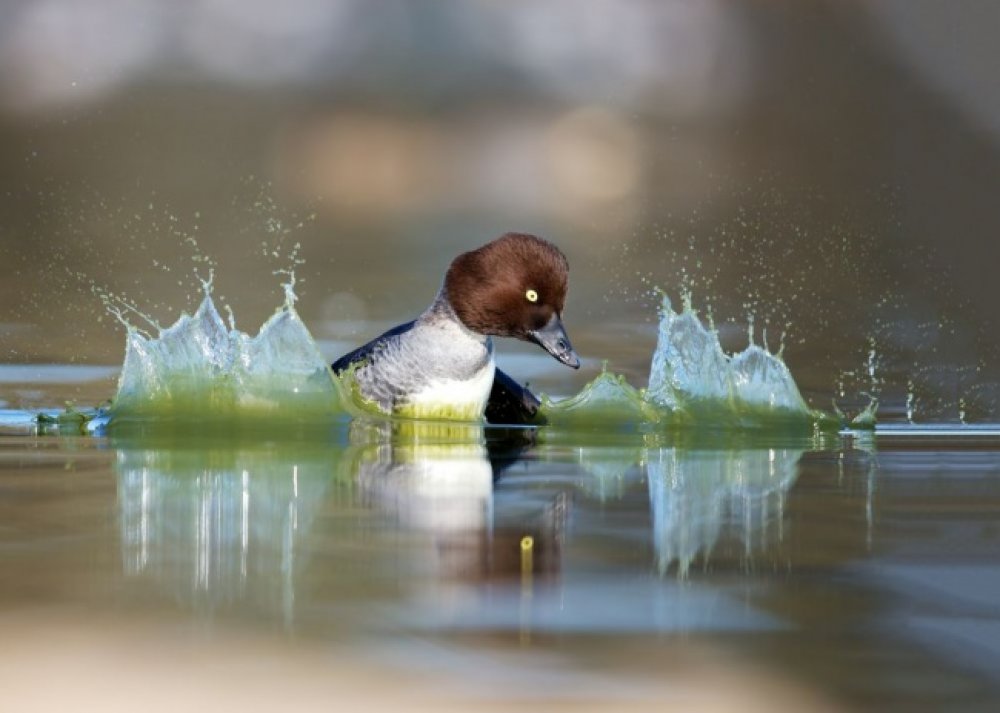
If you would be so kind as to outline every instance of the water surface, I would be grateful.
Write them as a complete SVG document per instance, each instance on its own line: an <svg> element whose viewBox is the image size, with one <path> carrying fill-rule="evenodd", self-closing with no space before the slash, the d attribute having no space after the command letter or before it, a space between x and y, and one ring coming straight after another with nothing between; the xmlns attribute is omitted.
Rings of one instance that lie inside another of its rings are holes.
<svg viewBox="0 0 1000 713"><path fill-rule="evenodd" d="M40 434L22 412L6 411L0 438L0 544L2 613L24 642L47 635L54 646L31 648L23 665L34 670L86 670L86 663L59 657L73 631L161 681L168 675L161 648L193 646L239 665L247 636L265 657L300 656L320 670L359 666L375 680L411 676L433 700L497 705L578 703L640 707L662 701L836 708L989 709L1000 703L1000 614L993 593L1000 589L1000 438L986 430L948 428L802 437L686 431L638 434L334 421L295 431L246 430L227 434L165 429L104 435ZM386 696L379 686L360 686L341 695ZM196 680L226 688L226 678L209 673ZM304 702L308 686L291 690L283 700ZM135 643L130 626L151 627ZM175 630L195 639L172 644ZM130 660L132 646L150 653Z"/></svg>

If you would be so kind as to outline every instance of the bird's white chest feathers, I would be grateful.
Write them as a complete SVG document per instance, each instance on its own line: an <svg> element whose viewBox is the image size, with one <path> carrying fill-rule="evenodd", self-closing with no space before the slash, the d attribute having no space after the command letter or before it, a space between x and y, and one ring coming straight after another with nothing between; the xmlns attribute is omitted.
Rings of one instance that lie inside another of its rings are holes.
<svg viewBox="0 0 1000 713"><path fill-rule="evenodd" d="M397 414L412 418L466 420L477 420L481 419L492 388L495 370L495 362L491 354L486 364L469 378L462 379L444 378L432 378L418 390L408 395L406 403L397 406Z"/></svg>

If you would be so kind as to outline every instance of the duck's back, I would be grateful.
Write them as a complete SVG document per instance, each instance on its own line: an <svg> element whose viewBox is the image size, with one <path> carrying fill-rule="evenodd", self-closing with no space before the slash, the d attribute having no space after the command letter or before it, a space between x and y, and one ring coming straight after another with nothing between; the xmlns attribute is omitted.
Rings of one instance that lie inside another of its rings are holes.
<svg viewBox="0 0 1000 713"><path fill-rule="evenodd" d="M520 424L535 421L540 403L536 396L494 365L492 343L489 339L484 345L456 349L461 339L440 341L441 334L421 333L426 328L414 320L391 329L361 347L337 359L331 367L338 376L352 367L356 368L354 377L362 395L387 413L417 418L444 418L476 420L484 416L491 423Z"/></svg>
<svg viewBox="0 0 1000 713"><path fill-rule="evenodd" d="M332 368L338 374L354 366L354 379L363 397L372 401L388 414L416 418L444 418L466 420L476 420L482 417L493 382L494 368L492 339L474 338L449 321L418 320L394 328L333 363Z"/></svg>

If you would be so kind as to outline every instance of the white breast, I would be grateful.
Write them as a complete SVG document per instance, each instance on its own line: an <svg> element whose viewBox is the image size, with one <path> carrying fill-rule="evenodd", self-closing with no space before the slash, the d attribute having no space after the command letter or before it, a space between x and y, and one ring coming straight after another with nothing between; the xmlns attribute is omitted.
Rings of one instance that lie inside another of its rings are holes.
<svg viewBox="0 0 1000 713"><path fill-rule="evenodd" d="M418 390L407 396L406 403L397 405L396 411L399 415L411 418L464 420L481 420L493 384L495 369L495 364L492 355L486 365L467 379L436 378L430 380Z"/></svg>

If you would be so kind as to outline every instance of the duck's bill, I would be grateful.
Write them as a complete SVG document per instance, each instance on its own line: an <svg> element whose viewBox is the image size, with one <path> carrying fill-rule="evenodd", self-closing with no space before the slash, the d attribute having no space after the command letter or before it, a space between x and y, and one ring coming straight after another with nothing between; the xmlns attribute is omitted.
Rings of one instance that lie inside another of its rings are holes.
<svg viewBox="0 0 1000 713"><path fill-rule="evenodd" d="M528 333L529 339L539 345L560 362L573 368L579 368L580 361L571 344L558 314L553 314L549 321L541 328Z"/></svg>

